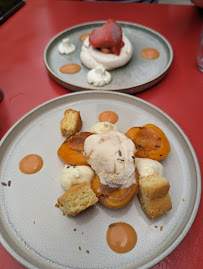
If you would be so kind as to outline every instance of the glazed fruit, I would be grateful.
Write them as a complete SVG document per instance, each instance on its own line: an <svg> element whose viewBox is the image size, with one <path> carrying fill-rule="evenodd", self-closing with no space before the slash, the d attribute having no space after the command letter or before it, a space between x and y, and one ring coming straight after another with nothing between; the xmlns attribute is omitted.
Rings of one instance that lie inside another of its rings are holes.
<svg viewBox="0 0 203 269"><path fill-rule="evenodd" d="M114 21L113 19L109 19L104 25L97 29L93 30L89 38L90 44L95 48L100 48L102 52L107 53L112 53L118 55L120 54L120 51L124 44L122 40L122 30L119 24Z"/></svg>
<svg viewBox="0 0 203 269"><path fill-rule="evenodd" d="M93 190L98 197L100 203L109 208L120 208L124 207L128 204L130 203L137 193L138 189L138 184L136 183L127 188L119 189L121 188L112 188L106 185L100 184L99 178L98 175L95 175L92 181L91 186Z"/></svg>
<svg viewBox="0 0 203 269"><path fill-rule="evenodd" d="M168 140L166 136L162 130L158 127L152 124L148 124L141 127L134 127L128 130L126 134L127 137L131 139L134 143L136 147L137 152L135 153L136 157L153 159L158 161L162 160L169 154L170 150L170 145Z"/></svg>
<svg viewBox="0 0 203 269"><path fill-rule="evenodd" d="M87 132L81 132L67 138L63 143L58 150L57 154L66 164L73 165L88 165L84 156L83 157L84 147L84 142L86 138L92 134L93 133Z"/></svg>
<svg viewBox="0 0 203 269"><path fill-rule="evenodd" d="M101 186L98 175L96 174L95 174L91 182L91 187L95 193L97 195L95 196L99 196L102 195L101 188Z"/></svg>

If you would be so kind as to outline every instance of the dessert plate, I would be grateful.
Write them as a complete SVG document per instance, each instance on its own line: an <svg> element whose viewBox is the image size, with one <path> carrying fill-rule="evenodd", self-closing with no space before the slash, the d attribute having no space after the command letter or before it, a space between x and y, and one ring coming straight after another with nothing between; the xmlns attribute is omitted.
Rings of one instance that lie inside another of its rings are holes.
<svg viewBox="0 0 203 269"><path fill-rule="evenodd" d="M45 103L28 113L13 126L2 139L0 147L0 181L8 185L1 185L0 192L0 242L10 254L27 268L84 268L88 269L115 268L121 269L140 268L148 268L159 262L178 246L189 230L195 218L199 206L201 190L201 182L199 166L194 150L187 137L176 123L161 110L141 99L126 94L102 91L86 91L61 96ZM166 134L171 145L171 152L162 162L165 172L165 177L169 180L171 187L169 192L172 200L173 209L166 214L153 221L147 218L143 212L137 197L126 207L118 210L106 208L98 203L75 217L63 216L62 211L55 206L58 197L65 193L60 183L60 174L64 164L57 155L57 150L64 140L60 132L60 122L66 109L80 110L83 123L82 131L88 131L91 126L97 123L99 114L104 111L111 110L118 114L119 119L116 125L124 133L133 126L142 126L149 123L159 126ZM126 222L134 227L138 238L136 246L130 252L123 254L117 254L110 249L106 241L106 233L109 225L115 222ZM25 156L32 153L40 155L44 162L42 169L36 174L28 175L21 173L19 169L19 162Z"/></svg>
<svg viewBox="0 0 203 269"><path fill-rule="evenodd" d="M118 22L122 28L123 32L131 42L133 47L133 56L128 64L122 67L109 71L112 75L112 79L111 83L102 87L95 87L87 82L87 73L90 70L83 66L80 60L80 54L82 43L79 39L80 35L86 33L91 33L96 28L98 28L107 21L101 21L99 22L94 22L77 25L62 32L55 36L47 45L44 52L44 60L47 70L54 80L64 87L72 91L91 90L105 90L118 91L131 94L143 91L159 82L166 74L173 60L173 51L171 45L162 35L155 31L142 25L125 22ZM58 51L58 46L64 38L69 38L70 42L76 46L76 51L69 55L61 55ZM147 60L140 56L140 52L146 48L156 48L160 53L159 59L151 60ZM81 67L80 72L73 74L64 74L59 71L61 66L69 63L78 63Z"/></svg>

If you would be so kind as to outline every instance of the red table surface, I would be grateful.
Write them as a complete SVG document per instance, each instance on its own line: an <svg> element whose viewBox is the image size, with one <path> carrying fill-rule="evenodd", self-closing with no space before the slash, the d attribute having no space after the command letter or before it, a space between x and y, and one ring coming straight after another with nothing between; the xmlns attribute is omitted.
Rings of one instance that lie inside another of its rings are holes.
<svg viewBox="0 0 203 269"><path fill-rule="evenodd" d="M0 26L0 87L4 93L4 97L0 105L0 139L8 131L11 126L25 114L40 104L53 98L71 92L59 85L49 76L43 61L43 55L46 45L53 36L69 27L90 21L105 20L111 17L117 20L133 22L149 27L159 32L168 39L174 49L174 59L172 65L166 77L160 82L146 91L136 94L136 96L156 105L174 119L188 136L196 152L199 161L201 172L203 168L203 141L202 137L203 131L202 123L203 111L203 73L196 67L196 56L198 41L203 21L203 12L195 6L127 3L97 2L92 2L37 0L27 0L27 4ZM185 268L203 268L203 205L201 203L195 220L188 234L173 252L153 268L157 269L164 268ZM24 269L0 244L0 268L7 269Z"/></svg>

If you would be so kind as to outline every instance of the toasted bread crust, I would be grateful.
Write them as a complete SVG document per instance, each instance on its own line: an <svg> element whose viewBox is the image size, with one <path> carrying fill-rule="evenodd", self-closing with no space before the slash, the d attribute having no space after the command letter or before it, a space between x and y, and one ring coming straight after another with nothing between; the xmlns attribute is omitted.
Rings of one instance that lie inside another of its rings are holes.
<svg viewBox="0 0 203 269"><path fill-rule="evenodd" d="M140 185L142 186L142 190L146 196L150 199L154 199L160 197L162 197L167 194L170 188L170 185L168 181L163 177L159 175L149 175L151 176L143 177L140 181Z"/></svg>
<svg viewBox="0 0 203 269"><path fill-rule="evenodd" d="M172 209L172 205L170 196L168 192L170 187L170 185L168 181L163 177L159 175L153 175L151 176L145 177L140 179L139 182L139 197L141 204L141 206L146 215L151 219L154 219L164 214L170 210Z"/></svg>
<svg viewBox="0 0 203 269"><path fill-rule="evenodd" d="M70 216L74 216L78 214L86 209L91 206L98 202L98 199L95 194L91 188L87 183L88 182L84 182L73 186L69 189L61 196L59 197L57 201L58 203L58 207L63 211L65 215Z"/></svg>
<svg viewBox="0 0 203 269"><path fill-rule="evenodd" d="M64 112L64 117L61 121L61 132L63 136L68 137L74 134L75 134L81 130L82 124L82 120L80 114L80 112L75 110L69 109Z"/></svg>
<svg viewBox="0 0 203 269"><path fill-rule="evenodd" d="M168 193L165 196L153 199L147 199L145 196L144 198L141 192L139 193L139 197L141 204L141 206L146 215L152 220L164 214L170 210L172 209L172 205L170 197Z"/></svg>

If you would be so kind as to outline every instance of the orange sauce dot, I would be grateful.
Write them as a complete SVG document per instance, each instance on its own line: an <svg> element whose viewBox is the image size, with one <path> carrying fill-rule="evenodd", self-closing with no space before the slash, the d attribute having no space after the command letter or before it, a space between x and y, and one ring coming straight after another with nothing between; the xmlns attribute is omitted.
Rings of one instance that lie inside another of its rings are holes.
<svg viewBox="0 0 203 269"><path fill-rule="evenodd" d="M118 116L115 112L111 111L106 111L102 112L99 116L99 121L102 122L109 122L113 124L117 122L118 120Z"/></svg>
<svg viewBox="0 0 203 269"><path fill-rule="evenodd" d="M91 35L88 33L84 33L79 36L79 40L82 42L84 42L85 39L89 36Z"/></svg>
<svg viewBox="0 0 203 269"><path fill-rule="evenodd" d="M71 64L67 64L62 66L61 65L60 72L67 74L73 74L78 72L82 69L81 68L78 64L73 63L69 63Z"/></svg>
<svg viewBox="0 0 203 269"><path fill-rule="evenodd" d="M133 227L130 225L129 224L120 222L121 223L114 223L110 225L107 231L106 239L109 246L114 252L120 253L124 253L128 252L132 250L136 244L137 240L137 235Z"/></svg>
<svg viewBox="0 0 203 269"><path fill-rule="evenodd" d="M159 51L153 48L145 48L147 49L143 49L140 53L142 57L146 59L151 60L158 58L160 55Z"/></svg>
<svg viewBox="0 0 203 269"><path fill-rule="evenodd" d="M43 165L43 161L41 157L39 155L33 154L31 154L26 156L20 161L19 166L19 168L22 173L29 174L33 174L37 172L41 169Z"/></svg>

